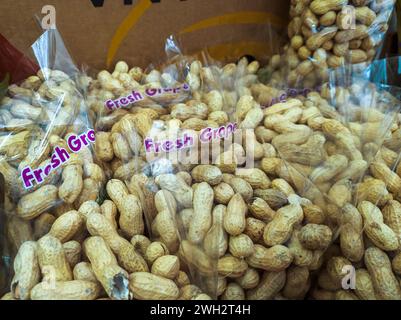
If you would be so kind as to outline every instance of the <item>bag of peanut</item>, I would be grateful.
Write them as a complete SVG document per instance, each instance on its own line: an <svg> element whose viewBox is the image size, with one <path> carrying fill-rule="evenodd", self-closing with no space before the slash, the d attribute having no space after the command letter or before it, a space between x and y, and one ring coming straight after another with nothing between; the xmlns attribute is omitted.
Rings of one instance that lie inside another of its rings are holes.
<svg viewBox="0 0 401 320"><path fill-rule="evenodd" d="M310 297L317 299L400 299L400 285L396 277L399 271L396 256L393 252L400 249L399 224L401 216L399 176L395 173L399 160L399 127L401 104L401 89L387 84L392 82L389 76L395 68L393 64L397 59L377 62L370 67L362 66L348 66L335 70L330 75L330 83L322 86L319 90L296 96L265 110L264 126L276 133L271 142L278 154L278 158L262 159L264 170L287 181L293 189L288 186L283 190L290 194L288 201L297 200L303 209L303 216L293 217L293 237L287 245L291 248L298 242L298 252L294 256L293 265L319 271L317 283L313 284ZM299 268L287 275L287 285L296 284L302 275L306 277L307 271ZM387 280L383 281L378 270L381 262ZM378 76L379 69L391 71ZM271 227L272 222L265 228L265 235ZM311 259L315 254L316 260Z"/></svg>
<svg viewBox="0 0 401 320"><path fill-rule="evenodd" d="M302 0L298 1L291 1L290 14L291 20L288 27L289 42L284 48L284 54L272 56L268 68L272 74L272 82L277 83L286 83L291 87L312 88L328 80L329 70L345 65L364 62L369 62L380 56L381 47L395 6L395 0L311 0Z"/></svg>
<svg viewBox="0 0 401 320"><path fill-rule="evenodd" d="M245 290L255 288L259 281L259 272L253 269L248 271L248 264L245 258L252 254L257 235L245 235L247 203L253 197L253 188L267 186L269 178L259 169L252 169L254 148L257 143L257 158L262 159L264 151L262 145L257 141L253 130L263 117L262 108L252 97L251 86L257 83L258 61L249 63L246 59L220 67L217 63L205 63L183 56L172 38L167 40L167 48L170 58L168 63L146 73L138 68L129 69L125 62L118 62L113 73L101 71L90 86L88 94L89 106L96 115L97 131L96 148L99 158L110 164L113 179L107 183L108 196L118 207L120 214L118 223L126 238L131 238L144 257L148 265L152 281L166 283L165 298L176 299L200 299L206 296L199 293L207 293L211 298L245 299ZM152 299L152 291L144 291L143 274L134 274L131 284L134 299ZM142 245L144 229L154 242ZM162 266L162 261L172 259L174 270ZM177 278L185 274L190 277L192 285ZM236 172L237 167L249 167L251 171ZM131 209L131 214L125 218L124 205ZM99 101L99 96L107 97L107 100ZM121 191L116 195L113 187ZM153 285L155 290L159 290L160 286Z"/></svg>
<svg viewBox="0 0 401 320"><path fill-rule="evenodd" d="M205 64L182 56L171 41L175 53L168 63L144 73L139 67L130 69L125 62L119 62L112 73L102 70L90 84L87 97L97 129L95 151L110 179L106 186L108 199L101 205L112 208L106 215L91 213L87 220L87 228L91 236L104 240L118 258L119 265L130 273L129 288L134 299L302 299L309 296L313 276L333 253L332 243L338 241L342 223L342 204L354 204L351 186L359 182L372 160L372 153L364 155L363 144L358 142L365 130L356 131L358 126L368 122L372 141L381 146L379 123L385 133L387 119L394 119L398 103L388 103L379 90L372 100L366 100L367 92L377 92L362 86L339 88L324 87L321 91L279 102L275 97L283 95L283 91L259 83L256 74L259 67L257 60L250 63L245 59L221 67L217 63ZM122 256L128 240L138 256ZM349 95L356 95L351 101L357 106L348 110L342 106L350 104ZM353 110L362 105L373 114ZM351 296L338 289L338 298Z"/></svg>
<svg viewBox="0 0 401 320"><path fill-rule="evenodd" d="M24 79L30 74L36 72L37 67L11 44L4 37L0 35L0 96L0 100L4 97L7 91L10 80L16 81ZM10 258L10 254L8 251L8 245L6 241L6 235L5 225L6 219L4 211L5 187L4 175L0 174L0 258L1 256L0 265L0 295L2 295L6 292L8 292L7 287L9 287Z"/></svg>
<svg viewBox="0 0 401 320"><path fill-rule="evenodd" d="M345 126L353 137L354 143L359 152L355 149L351 155L359 157L364 162L365 172L359 174L349 181L338 182L328 191L328 198L339 208L333 211L338 230L337 235L328 251L325 264L319 274L317 283L312 293L315 299L358 299L365 300L388 299L401 300L400 273L400 257L398 253L401 245L400 230L401 213L400 144L400 105L401 89L390 85L399 77L398 58L375 61L371 66L349 66L347 72L352 74L353 84L348 86L348 92L338 87L329 89L328 100L343 114ZM349 161L347 172L352 167L356 160ZM332 99L337 96L337 103Z"/></svg>
<svg viewBox="0 0 401 320"><path fill-rule="evenodd" d="M85 102L78 88L79 72L72 61L57 30L53 28L43 33L31 47L31 53L37 66L28 70L24 68L25 78L11 78L12 83L6 87L5 94L0 103L1 126L0 141L0 172L4 178L5 188L4 210L6 218L5 231L12 268L12 278L6 298L19 299L29 299L52 298L60 287L65 287L66 295L78 289L82 298L95 297L100 293L100 285L89 281L74 282L73 270L76 264L81 261L82 241L86 236L85 221L85 212L98 205L95 201L100 198L105 176L101 167L95 163L92 147L95 141L95 134L88 120ZM19 63L24 60L18 56L18 60L9 65L19 71L18 66L26 67L27 63ZM11 76L15 74L14 69L9 69Z"/></svg>

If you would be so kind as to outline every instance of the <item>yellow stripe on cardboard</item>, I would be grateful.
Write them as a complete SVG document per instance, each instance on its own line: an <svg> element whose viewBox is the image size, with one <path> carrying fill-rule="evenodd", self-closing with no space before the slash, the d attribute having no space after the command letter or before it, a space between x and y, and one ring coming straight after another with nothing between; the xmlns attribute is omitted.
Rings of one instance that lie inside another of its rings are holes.
<svg viewBox="0 0 401 320"><path fill-rule="evenodd" d="M152 6L152 2L149 0L140 0L136 6L131 10L127 17L126 17L118 28L111 41L108 52L107 57L107 67L110 67L111 64L123 40L124 40L128 33L138 21L145 12Z"/></svg>
<svg viewBox="0 0 401 320"><path fill-rule="evenodd" d="M213 17L200 21L186 28L179 33L182 34L192 32L203 29L221 25L234 24L272 24L283 28L287 24L286 20L279 17L271 13L267 12L237 12L229 14Z"/></svg>
<svg viewBox="0 0 401 320"><path fill-rule="evenodd" d="M286 21L269 12L238 12L234 13L212 17L198 22L180 31L181 34L197 31L203 29L221 25L234 24L270 24L282 27L286 26ZM133 8L118 28L113 37L109 46L106 63L108 68L109 68L121 44L129 32L135 25L146 11L150 8L152 4L150 0L140 0L138 4ZM224 57L226 52L233 52L233 50L241 52L245 52L245 45L241 44L241 47L234 47L240 44L226 44L210 48L218 57ZM254 52L262 52L266 47L266 45L253 43ZM250 47L246 48L249 52ZM248 41L246 45L250 45ZM250 51L248 54L252 54Z"/></svg>
<svg viewBox="0 0 401 320"><path fill-rule="evenodd" d="M245 55L251 55L255 57L260 57L267 56L274 52L274 48L271 48L267 42L249 41L240 41L240 42L220 44L218 45L208 47L207 51L210 56L218 61L227 61L227 57L229 59L238 58Z"/></svg>

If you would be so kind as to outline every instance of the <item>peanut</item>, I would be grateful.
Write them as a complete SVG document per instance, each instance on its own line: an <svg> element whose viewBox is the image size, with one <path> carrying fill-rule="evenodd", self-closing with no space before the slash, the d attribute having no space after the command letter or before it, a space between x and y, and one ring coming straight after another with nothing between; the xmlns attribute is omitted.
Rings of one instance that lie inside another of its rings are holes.
<svg viewBox="0 0 401 320"><path fill-rule="evenodd" d="M263 276L260 282L256 288L247 291L247 296L246 294L248 300L268 300L273 298L284 287L286 279L286 274L284 270L279 272L264 272Z"/></svg>
<svg viewBox="0 0 401 320"><path fill-rule="evenodd" d="M58 190L56 186L51 185L47 185L40 188L33 192L22 197L18 203L17 213L21 218L29 220L36 218L37 216L53 207L56 203L58 197L57 194Z"/></svg>
<svg viewBox="0 0 401 320"><path fill-rule="evenodd" d="M63 247L66 258L71 268L74 268L75 265L80 262L81 258L81 246L79 242L77 241L68 241L63 244Z"/></svg>
<svg viewBox="0 0 401 320"><path fill-rule="evenodd" d="M229 240L229 250L232 255L239 258L245 258L253 254L254 250L254 245L250 237L245 234L241 234L237 236L231 236Z"/></svg>
<svg viewBox="0 0 401 320"><path fill-rule="evenodd" d="M309 289L310 283L309 270L305 267L301 267L293 266L288 269L287 273L287 277L285 286L283 289L283 294L285 298L292 299L303 299Z"/></svg>
<svg viewBox="0 0 401 320"><path fill-rule="evenodd" d="M373 284L375 291L380 299L391 300L397 300L401 299L401 289L399 283L391 269L391 264L389 259L384 252L377 248L372 247L365 250L365 263L368 271L371 276Z"/></svg>
<svg viewBox="0 0 401 320"><path fill-rule="evenodd" d="M63 243L64 243L72 239L77 233L81 231L84 225L84 220L78 212L74 210L75 211L70 211L65 213L61 216L55 220L48 234L58 239Z"/></svg>
<svg viewBox="0 0 401 320"><path fill-rule="evenodd" d="M343 207L343 214L341 219L340 240L341 249L345 257L351 261L354 262L360 261L362 258L364 253L363 230L363 223L362 218L359 212L355 207L350 204L348 204Z"/></svg>
<svg viewBox="0 0 401 320"><path fill-rule="evenodd" d="M201 242L204 238L212 223L212 208L214 196L213 190L207 182L201 182L194 191L193 197L194 215L189 225L188 238L191 242L196 243Z"/></svg>
<svg viewBox="0 0 401 320"><path fill-rule="evenodd" d="M55 282L54 287L44 282L37 284L32 290L32 300L96 300L100 293L100 286L96 283L90 281L78 280L71 280L73 281Z"/></svg>
<svg viewBox="0 0 401 320"><path fill-rule="evenodd" d="M154 261L153 265L152 263L151 273L162 277L165 278L173 280L178 276L178 273L180 268L180 264L178 258L175 256L170 255L167 255L160 257Z"/></svg>
<svg viewBox="0 0 401 320"><path fill-rule="evenodd" d="M66 258L63 247L60 241L56 238L52 236L48 235L41 238L38 242L38 248L37 250L38 260L42 273L49 272L49 276L52 281L68 281L72 280L72 273L71 268Z"/></svg>
<svg viewBox="0 0 401 320"><path fill-rule="evenodd" d="M226 276L232 278L237 278L242 276L245 272L248 267L248 265L245 261L230 255L226 255L218 260L217 268L218 274L222 276Z"/></svg>
<svg viewBox="0 0 401 320"><path fill-rule="evenodd" d="M222 295L221 294L221 299L224 300L245 300L245 293L242 287L236 283L232 282L227 285L226 289Z"/></svg>
<svg viewBox="0 0 401 320"><path fill-rule="evenodd" d="M161 277L150 273L142 272L136 272L131 274L129 280L129 285L130 289L133 293L134 298L140 300L176 300L179 296L180 292L177 286L172 280Z"/></svg>
<svg viewBox="0 0 401 320"><path fill-rule="evenodd" d="M261 245L255 245L254 247L255 249L253 254L246 259L249 265L253 267L268 271L273 271L277 272L286 269L291 263L293 259L292 255L290 251L287 247L280 245L276 245L268 249Z"/></svg>
<svg viewBox="0 0 401 320"><path fill-rule="evenodd" d="M224 217L224 228L226 232L233 236L236 236L240 234L244 231L246 226L246 222L245 217L248 209L241 195L237 193L233 196L228 204L226 213Z"/></svg>
<svg viewBox="0 0 401 320"><path fill-rule="evenodd" d="M30 299L31 290L35 285L39 283L41 277L40 270L37 258L37 245L35 242L27 241L22 244L19 250L17 255L14 260L14 266L15 274L12 280L11 285L12 296L17 299L24 300Z"/></svg>
<svg viewBox="0 0 401 320"><path fill-rule="evenodd" d="M379 248L383 250L390 251L399 249L399 242L395 233L391 228L384 223L383 216L379 208L378 208L368 201L364 201L359 204L358 209L363 217L364 221L364 229L365 233L370 240Z"/></svg>
<svg viewBox="0 0 401 320"><path fill-rule="evenodd" d="M302 209L299 205L288 205L278 210L273 220L269 223L266 226L263 237L264 241L268 246L272 246L284 243L289 239L293 230L293 226L301 222L303 218L303 214Z"/></svg>
<svg viewBox="0 0 401 320"><path fill-rule="evenodd" d="M129 291L128 290L128 275L125 270L118 266L117 261L111 250L104 240L100 237L91 237L84 241L83 247L86 255L91 263L94 273L108 295L111 298L122 300L128 300Z"/></svg>
<svg viewBox="0 0 401 320"><path fill-rule="evenodd" d="M90 234L95 237L98 236L102 237L102 240L106 242L109 247L118 258L118 260L125 269L130 272L143 271L148 271L148 267L144 259L136 252L134 248L129 241L120 236L117 232L109 222L102 214L98 213L92 213L87 219L87 228Z"/></svg>
<svg viewBox="0 0 401 320"><path fill-rule="evenodd" d="M303 246L307 249L312 250L325 250L329 245L332 240L332 232L328 226L322 225L312 224L308 224L300 229L300 241Z"/></svg>

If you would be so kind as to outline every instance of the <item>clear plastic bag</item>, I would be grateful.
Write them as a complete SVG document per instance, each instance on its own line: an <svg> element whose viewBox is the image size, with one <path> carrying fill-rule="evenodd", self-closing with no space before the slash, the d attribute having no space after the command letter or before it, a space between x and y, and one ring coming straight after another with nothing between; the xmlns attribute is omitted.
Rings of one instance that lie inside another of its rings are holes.
<svg viewBox="0 0 401 320"><path fill-rule="evenodd" d="M65 263L71 256L67 251L71 248L75 255L81 255L81 244L79 240L83 233L84 220L78 211L85 201L96 201L100 197L104 181L103 169L97 164L93 154L94 132L87 116L85 101L77 86L79 73L63 43L61 36L55 28L43 33L32 46L30 53L34 58L39 68L21 55L8 56L10 64L13 83L9 85L0 103L0 151L1 155L0 170L5 182L5 192L4 211L6 218L5 230L8 251L11 280L11 296L17 299L29 299L31 289L41 281L45 281L45 268L50 267L48 277L55 276L57 280L72 280L72 272L74 261L65 264L65 273L62 277L58 266L51 264L47 265L43 257L45 245L51 244ZM25 271L34 276L27 280L22 269L24 264L33 268ZM40 257L40 251L43 259L29 260L29 257ZM41 244L39 240L45 239Z"/></svg>
<svg viewBox="0 0 401 320"><path fill-rule="evenodd" d="M205 51L202 61L183 55L175 38L171 37L166 42L167 61L156 68L150 67L145 73L137 68L130 69L124 62L117 63L114 72L101 71L89 88L88 99L96 119L98 136L104 136L104 140L109 143L109 152L104 152L99 158L110 164L113 179L124 182L129 192L140 201L145 220L140 229L125 235L130 237L142 232L146 229L153 243L160 241L166 246L170 255L179 255L182 269L191 275L191 282L214 299L224 293L228 279L232 282L244 273L247 265L244 258L232 255L224 256L228 246L228 235L223 226L223 217L226 210L238 207L245 227L246 202L239 193L230 205L232 188L229 183L238 165L244 167L248 164L245 155L245 141L249 141L248 154L251 158L253 149L250 144L256 140L252 130L242 139L239 120L244 121L244 130L253 128L260 119L262 112L259 105L252 97L251 86L258 82L257 72L260 64L256 61L249 63L246 59L223 66L211 59ZM126 106L109 111L104 101L99 101L99 97L108 96L115 101L125 96L124 91L139 92L140 99ZM254 107L257 119L245 118L248 111ZM188 298L190 287L182 288L181 298ZM252 188L244 179L237 177L237 183ZM233 151L238 152L238 158L242 163L233 162ZM145 258L151 267L153 262L146 251ZM224 198L214 201L216 191ZM122 79L128 78L132 79L125 84ZM149 94L155 91L159 93L154 96ZM124 90L116 89L120 86L125 86ZM111 82L115 87L109 88ZM224 176L227 172L227 183ZM251 241L247 235L245 239Z"/></svg>
<svg viewBox="0 0 401 320"><path fill-rule="evenodd" d="M311 249L317 260L308 266L309 270L320 270L318 280L310 294L313 299L328 297L332 299L371 299L376 293L376 298L389 298L377 281L372 254L382 256L390 261L396 258L392 251L399 248L397 237L399 230L395 221L400 218L399 178L393 171L398 166L399 152L397 146L401 105L400 98L400 88L390 85L397 78L398 58L375 62L371 65L349 65L335 70L329 75L330 82L322 85L319 91L312 91L266 109L264 125L279 134L272 138L272 144L277 151L277 158L263 159L262 166L264 170L285 180L295 189L290 192L296 194L288 198L289 202L297 203L303 208L304 218L293 233L293 237L299 236L298 253L303 255L294 258L294 264L299 267L304 263L300 257L306 257ZM355 287L355 271L357 277L368 277L375 292L369 296L360 291L362 284L357 282ZM395 288L392 298L401 299L396 293L400 288L393 273L387 286ZM297 240L292 238L287 246L296 248ZM385 231L389 238L385 240Z"/></svg>
<svg viewBox="0 0 401 320"><path fill-rule="evenodd" d="M291 20L288 27L289 42L284 48L283 56L273 56L270 62L270 68L274 70L273 78L285 83L290 87L314 88L324 82L328 81L329 69L333 69L350 64L355 64L372 61L380 56L381 48L395 4L395 0L371 1L322 1L318 0L312 1L292 1L290 11Z"/></svg>
<svg viewBox="0 0 401 320"><path fill-rule="evenodd" d="M353 185L352 201L343 206L339 227L339 237L336 246L340 251L336 256L328 259L327 265L320 273L319 289L327 290L327 275L332 278L343 281L342 290L336 294L338 298L401 300L401 292L398 279L400 272L400 257L399 253L400 239L400 231L398 222L401 217L400 189L401 185L399 161L400 163L400 107L401 89L393 85L399 85L400 70L399 65L399 57L374 61L371 65L349 66L347 72L354 75L356 87L361 78L365 80L359 90L353 90L355 96L358 91L364 96L358 108L350 107L346 119L348 126L353 134L358 136L362 143L362 153L367 163L366 173ZM351 276L350 281L344 282L341 273L333 271L333 265L345 266ZM386 282L379 281L382 272L378 270L378 260L388 274ZM361 281L372 284L370 288L363 293ZM366 85L368 78L370 83Z"/></svg>

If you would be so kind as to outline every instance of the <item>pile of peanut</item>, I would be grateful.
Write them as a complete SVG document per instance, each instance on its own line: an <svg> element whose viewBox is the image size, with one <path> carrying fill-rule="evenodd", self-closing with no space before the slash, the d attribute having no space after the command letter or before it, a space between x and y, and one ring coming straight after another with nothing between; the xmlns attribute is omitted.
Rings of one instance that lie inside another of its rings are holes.
<svg viewBox="0 0 401 320"><path fill-rule="evenodd" d="M292 0L290 10L290 22L288 26L289 43L285 46L283 56L275 55L270 61L269 69L273 74L273 78L279 81L286 80L290 86L301 84L305 87L314 87L322 81L326 81L328 77L328 69L333 69L349 63L361 63L371 61L376 55L376 50L382 43L393 9L395 1L391 0Z"/></svg>
<svg viewBox="0 0 401 320"><path fill-rule="evenodd" d="M7 155L0 171L6 178L8 189L8 241L15 247L14 276L6 299L238 299L401 299L400 275L401 216L401 166L397 162L401 148L400 116L388 118L388 111L381 99L372 99L370 109L361 109L365 87L356 85L346 89L336 88L336 106L330 105L332 88L324 87L320 93L314 92L263 108L282 92L258 82L259 63L244 60L222 67L204 66L198 61L191 62L183 79L177 79L168 68L146 74L139 68L130 69L125 62L119 62L112 73L101 71L96 79L80 79L89 83L87 95L88 113L97 130L93 155L78 153L45 185L32 192L15 194L18 165ZM196 136L206 127L216 128L230 121L237 121L241 140L226 147L220 140L219 155L208 164L176 164L155 155L149 158L142 142L148 137L159 139L176 134L190 133ZM105 100L118 98L135 90L142 92L148 88L176 87L185 81L192 88L188 96L176 94L141 101L124 108L109 111L104 104ZM356 290L342 288L344 266L354 266L356 270ZM62 143L72 129L65 125L52 139L47 139L50 148ZM256 163L249 169L239 160L251 153Z"/></svg>

